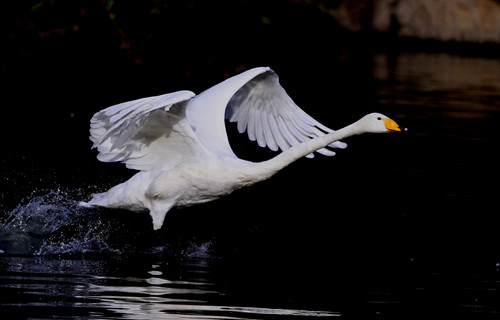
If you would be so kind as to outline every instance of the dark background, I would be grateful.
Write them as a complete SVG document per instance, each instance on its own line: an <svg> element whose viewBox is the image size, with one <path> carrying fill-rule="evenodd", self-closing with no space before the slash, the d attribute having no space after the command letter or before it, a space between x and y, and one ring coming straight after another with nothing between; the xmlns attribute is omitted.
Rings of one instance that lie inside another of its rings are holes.
<svg viewBox="0 0 500 320"><path fill-rule="evenodd" d="M496 57L500 49L494 44L447 43L397 38L393 33L381 34L370 30L344 31L331 16L317 9L316 2L272 1L55 1L11 1L3 3L0 19L1 108L0 221L38 196L53 192L78 201L128 179L134 173L120 164L99 163L88 139L89 120L94 113L115 103L185 89L198 93L227 78L252 67L269 66L277 72L284 88L303 110L328 127L338 129L373 111L384 113L409 129L407 133L357 136L345 140L350 146L332 158L321 156L299 160L269 180L210 203L171 211L160 233L153 232L149 215L109 210L90 212L88 217L57 230L51 240L71 238L97 218L118 230L105 238L109 247L120 248L123 256L149 252L152 247L163 246L174 256L182 256L191 245L210 243L210 253L226 262L212 272L221 274L227 294L252 301L251 292L267 303L305 301L362 314L376 308L364 300L371 296L389 304L374 304L380 309L406 315L452 314L467 310L474 316L479 309L492 317L498 310L498 269L500 258L498 247L497 200L499 124L497 92L469 96L492 109L467 109L462 117L450 117L449 99L456 103L470 87L456 92L436 90L423 93L415 83L426 79L399 79L389 73L396 71L399 56L406 53L452 54L462 57ZM274 156L238 135L228 126L235 153L248 160L259 160ZM374 55L381 53L388 57L389 80L383 81L373 76ZM128 269L141 264L143 256L126 263ZM386 87L391 89L384 104L380 92ZM324 288L336 289L324 295ZM391 298L403 304L390 304Z"/></svg>
<svg viewBox="0 0 500 320"><path fill-rule="evenodd" d="M376 105L374 92L380 85L370 74L372 54L383 52L395 57L402 52L444 52L490 56L499 50L493 45L442 43L396 38L390 34L376 34L368 30L353 33L344 30L328 15L311 5L284 1L31 1L10 2L2 13L1 53L2 99L2 207L8 212L22 200L43 190L85 188L87 198L91 192L103 191L134 174L119 164L99 164L88 140L89 120L94 113L113 104L142 97L186 89L197 93L250 67L269 66L280 75L281 83L299 106L322 123L333 128L342 127L373 111L385 113L409 128L409 133L396 135L367 135L348 139L349 147L333 158L302 159L268 181L215 202L169 212L160 242L167 244L215 239L222 251L275 255L276 251L314 256L321 254L339 255L344 260L390 259L392 253L405 251L405 255L421 255L423 261L446 265L469 265L482 259L495 266L498 255L482 255L497 245L494 219L495 191L488 183L498 177L494 145L498 140L493 117L488 121L488 139L479 143L447 137L447 124L437 111L423 115L411 110L403 112L394 104ZM149 217L145 215L108 213L112 219L122 215L138 238L150 231ZM234 144L237 154L252 160L270 157L254 144ZM409 263L410 257L398 256L400 263ZM461 157L460 168L452 162Z"/></svg>

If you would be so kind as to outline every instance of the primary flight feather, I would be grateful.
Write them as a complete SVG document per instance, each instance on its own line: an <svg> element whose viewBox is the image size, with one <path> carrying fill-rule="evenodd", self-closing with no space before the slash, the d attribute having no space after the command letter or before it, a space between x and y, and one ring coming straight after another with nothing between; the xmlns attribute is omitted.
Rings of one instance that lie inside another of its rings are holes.
<svg viewBox="0 0 500 320"><path fill-rule="evenodd" d="M81 202L86 206L117 208L150 212L155 230L161 229L166 214L173 206L185 206L214 200L235 190L269 178L292 162L302 157L313 157L314 151L331 157L336 154L328 148L345 148L346 144L339 141L349 136L366 132L383 132L400 131L399 126L392 120L380 114L373 113L342 129L335 131L316 121L296 105L279 83L278 76L269 68L262 67L249 70L226 80L197 95L190 91L182 91L121 103L98 112L91 119L90 138L98 152L98 160L105 162L121 161L129 168L139 170L133 177L103 193L95 194L89 202ZM236 123L239 133L247 132L249 139L275 151L282 149L281 153L272 159L261 162L251 162L238 158L230 147L225 126L225 119Z"/></svg>

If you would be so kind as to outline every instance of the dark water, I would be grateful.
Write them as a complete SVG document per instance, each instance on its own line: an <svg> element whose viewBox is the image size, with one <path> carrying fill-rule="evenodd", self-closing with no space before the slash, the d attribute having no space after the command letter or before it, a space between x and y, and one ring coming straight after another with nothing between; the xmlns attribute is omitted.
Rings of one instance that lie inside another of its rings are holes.
<svg viewBox="0 0 500 320"><path fill-rule="evenodd" d="M132 173L118 166L98 163L87 139L87 122L91 114L106 104L83 108L92 97L72 100L76 107L58 101L58 117L39 112L25 117L25 125L11 126L7 152L0 157L3 173L0 219L0 309L19 318L240 319L311 319L340 317L405 319L438 316L481 319L500 317L500 244L498 228L498 205L500 97L500 59L433 53L404 52L341 56L337 62L312 71L299 64L293 73L291 64L277 65L284 86L303 109L333 129L346 125L372 110L386 114L410 130L400 135L366 135L348 139L349 147L332 158L303 159L270 180L212 203L170 212L162 232L153 233L149 216L134 213L79 208L76 203L125 179ZM11 138L30 127L31 138ZM147 89L138 89L130 95L147 95ZM23 119L20 111L13 111L16 119ZM205 87L222 79L213 79L211 83L196 84ZM116 103L110 95L103 100ZM65 143L70 135L74 143Z"/></svg>

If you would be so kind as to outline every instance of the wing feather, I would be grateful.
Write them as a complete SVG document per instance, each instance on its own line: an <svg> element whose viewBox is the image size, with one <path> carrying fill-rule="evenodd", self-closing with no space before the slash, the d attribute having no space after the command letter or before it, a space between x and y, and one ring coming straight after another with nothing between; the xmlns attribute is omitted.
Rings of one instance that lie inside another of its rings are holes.
<svg viewBox="0 0 500 320"><path fill-rule="evenodd" d="M265 147L267 143L267 145L271 150L276 151L278 150L278 146L274 138L273 133L270 122L273 117L267 117L266 113L265 112L261 112L261 120L263 124L264 137L265 141L264 140L263 147Z"/></svg>
<svg viewBox="0 0 500 320"><path fill-rule="evenodd" d="M180 91L172 93L126 102L115 105L96 113L91 120L90 138L93 143L93 147L99 150L98 159L104 162L122 161L129 168L140 170L151 170L173 166L181 162L192 160L200 155L199 143L186 120L185 115L186 103L195 95L189 91Z"/></svg>
<svg viewBox="0 0 500 320"><path fill-rule="evenodd" d="M238 109L238 115L236 119L240 119L237 123L238 132L243 133L245 132L249 122L249 117L248 112L249 114L249 108L242 108Z"/></svg>
<svg viewBox="0 0 500 320"><path fill-rule="evenodd" d="M258 124L256 128L256 136L258 144L262 147L266 147L267 143L265 136L265 132L266 128L265 129L266 123L265 118L267 117L264 111L263 110L259 110L258 109L257 114L256 124Z"/></svg>
<svg viewBox="0 0 500 320"><path fill-rule="evenodd" d="M260 68L260 72L238 89L229 101L225 114L227 120L237 123L238 132L242 133L246 131L250 140L255 141L262 147L266 146L272 150L276 151L280 149L284 151L298 144L334 131L315 120L296 105L279 83L278 76L270 69ZM346 144L339 141L328 145L333 148L345 148ZM328 156L332 156L336 153L324 148L317 151Z"/></svg>
<svg viewBox="0 0 500 320"><path fill-rule="evenodd" d="M287 125L286 120L280 117L279 119L278 117L278 123L281 133L282 131L283 136L288 144L289 145L291 146L296 145L300 143L300 141L298 141L290 131L290 130Z"/></svg>
<svg viewBox="0 0 500 320"><path fill-rule="evenodd" d="M281 150L286 150L291 147L290 146L285 140L278 123L278 118L274 117L270 117L270 121L273 134L276 140L276 142L278 146Z"/></svg>
<svg viewBox="0 0 500 320"><path fill-rule="evenodd" d="M254 109L249 109L248 122L247 129L249 138L251 141L255 141L256 140L256 136L255 132L256 130L255 117L256 119L255 114L256 110Z"/></svg>

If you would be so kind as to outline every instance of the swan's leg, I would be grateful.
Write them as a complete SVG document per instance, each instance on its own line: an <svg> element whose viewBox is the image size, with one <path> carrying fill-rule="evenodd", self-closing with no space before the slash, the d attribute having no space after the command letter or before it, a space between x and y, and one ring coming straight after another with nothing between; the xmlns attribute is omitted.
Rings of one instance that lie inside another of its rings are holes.
<svg viewBox="0 0 500 320"><path fill-rule="evenodd" d="M157 202L153 202L152 205L150 212L151 218L152 216L153 228L155 230L159 230L162 226L167 213L174 205L174 203Z"/></svg>

